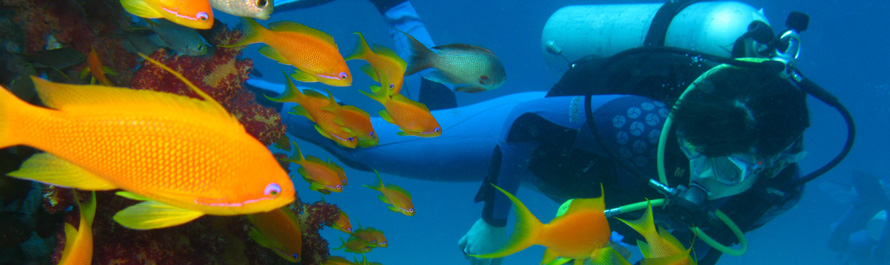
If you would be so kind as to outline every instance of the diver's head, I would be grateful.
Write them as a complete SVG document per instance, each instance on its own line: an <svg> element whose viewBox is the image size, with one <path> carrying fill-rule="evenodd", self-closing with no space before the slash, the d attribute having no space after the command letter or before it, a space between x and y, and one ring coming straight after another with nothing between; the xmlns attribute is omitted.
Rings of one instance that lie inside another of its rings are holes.
<svg viewBox="0 0 890 265"><path fill-rule="evenodd" d="M695 82L682 100L678 101L671 115L676 125L681 148L690 160L690 181L704 188L708 193L708 199L716 199L741 193L750 188L760 177L772 178L789 164L797 161L801 154L799 143L803 132L810 124L804 93L787 80L774 73L761 70L731 66L725 66L708 72Z"/></svg>

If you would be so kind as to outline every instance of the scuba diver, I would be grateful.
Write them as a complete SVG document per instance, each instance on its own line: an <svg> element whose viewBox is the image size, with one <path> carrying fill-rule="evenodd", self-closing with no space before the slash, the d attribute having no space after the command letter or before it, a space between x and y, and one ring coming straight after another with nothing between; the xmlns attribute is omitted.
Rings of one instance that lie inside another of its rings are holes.
<svg viewBox="0 0 890 265"><path fill-rule="evenodd" d="M432 138L394 136L399 130L377 117L371 117L380 141L376 147L345 149L315 132L308 118L281 113L290 134L324 148L351 168L435 181L483 181L475 200L484 204L481 217L457 243L472 265L501 264L502 259L478 259L466 254L488 254L505 244L507 237L506 225L512 204L506 196L492 188L492 183L515 195L522 183L560 203L571 198L597 198L602 184L607 206L629 205L648 198L663 198L654 213L655 221L688 246L696 237L694 249L700 264L715 264L722 254L742 255L747 247L743 233L756 229L797 204L805 184L836 166L851 149L855 133L851 116L835 97L802 75L794 66L800 50L799 33L807 29L808 16L794 11L786 22L787 30L776 36L758 12L745 4L748 9L732 21L742 25L739 31L720 29L711 33L733 35L730 41L707 40L723 48L717 52L685 49L670 42L669 26L677 14L694 5L715 4L711 8L727 8L723 2L671 1L653 6L655 14L643 41L610 54L575 54L559 41L548 40L545 26L544 50L569 67L559 82L547 92L516 93L471 105L431 111L442 127L442 135ZM796 162L803 158L803 133L810 124L806 96L811 95L840 111L849 128L846 144L838 156L815 171L803 176ZM630 244L635 244L638 234L612 217L609 225ZM606 210L606 216L633 219L638 216L624 216L630 209L621 207ZM612 14L585 10L584 14ZM287 111L294 105L285 103L282 109ZM631 5L608 5L611 9Z"/></svg>
<svg viewBox="0 0 890 265"><path fill-rule="evenodd" d="M840 253L844 264L890 264L890 228L887 221L890 210L890 197L885 189L885 185L876 176L854 169L852 176L853 187L859 198L853 203L853 207L833 229L829 241L829 248Z"/></svg>

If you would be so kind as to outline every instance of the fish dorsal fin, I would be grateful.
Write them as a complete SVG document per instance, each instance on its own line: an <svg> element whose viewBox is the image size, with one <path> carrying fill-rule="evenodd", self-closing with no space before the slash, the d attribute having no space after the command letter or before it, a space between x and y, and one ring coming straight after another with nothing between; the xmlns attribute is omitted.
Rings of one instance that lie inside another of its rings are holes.
<svg viewBox="0 0 890 265"><path fill-rule="evenodd" d="M404 195L410 199L412 197L410 193L404 189L398 186L393 184L387 183L386 188L393 191L400 193Z"/></svg>
<svg viewBox="0 0 890 265"><path fill-rule="evenodd" d="M328 163L317 157L311 155L307 155L305 159L310 162L315 163L322 165L324 165Z"/></svg>
<svg viewBox="0 0 890 265"><path fill-rule="evenodd" d="M429 111L428 107L423 104L409 99L403 95L399 94L391 94L392 100L402 102L409 105L419 108L424 111Z"/></svg>
<svg viewBox="0 0 890 265"><path fill-rule="evenodd" d="M663 239L669 244L676 247L677 249L681 250L685 250L685 246L674 236L669 232L660 226L656 226L657 232L659 236ZM677 253L670 253L673 254L679 254Z"/></svg>
<svg viewBox="0 0 890 265"><path fill-rule="evenodd" d="M316 29L309 27L305 25L290 21L281 21L268 24L270 30L278 32L289 32L305 34L314 37L327 43L337 48L337 46L332 36L326 33Z"/></svg>
<svg viewBox="0 0 890 265"><path fill-rule="evenodd" d="M327 99L327 96L315 90L311 89L305 89L302 93L305 95L310 97L321 98Z"/></svg>
<svg viewBox="0 0 890 265"><path fill-rule="evenodd" d="M453 43L455 44L449 44L437 46L433 47L433 49L440 50L453 50L480 51L491 54L493 54L493 52L485 48L480 47L467 44L457 43Z"/></svg>
<svg viewBox="0 0 890 265"><path fill-rule="evenodd" d="M345 110L347 111L354 112L363 116L369 116L369 114L365 111L359 108L352 105L343 105L342 107L341 105L341 110Z"/></svg>

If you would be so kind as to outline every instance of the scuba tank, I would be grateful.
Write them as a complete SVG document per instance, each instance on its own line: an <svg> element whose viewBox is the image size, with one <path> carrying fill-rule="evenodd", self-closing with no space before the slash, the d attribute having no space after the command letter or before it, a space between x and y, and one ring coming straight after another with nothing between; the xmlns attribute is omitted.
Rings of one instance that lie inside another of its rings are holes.
<svg viewBox="0 0 890 265"><path fill-rule="evenodd" d="M762 13L749 5L737 2L668 1L668 3L600 5L579 5L563 7L550 16L544 27L542 37L542 49L546 61L553 71L560 75L570 68L571 63L585 56L608 57L629 49L645 46L663 46L687 49L726 58L731 58L733 47L738 37L747 32L749 24L754 21L768 22Z"/></svg>

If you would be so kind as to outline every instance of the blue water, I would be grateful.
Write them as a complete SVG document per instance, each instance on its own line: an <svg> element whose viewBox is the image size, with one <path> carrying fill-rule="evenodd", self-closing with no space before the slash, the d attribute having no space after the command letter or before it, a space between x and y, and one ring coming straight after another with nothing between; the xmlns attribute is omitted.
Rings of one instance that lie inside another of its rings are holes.
<svg viewBox="0 0 890 265"><path fill-rule="evenodd" d="M776 30L780 30L789 11L807 12L811 17L809 30L803 33L803 51L797 65L805 74L840 98L853 115L859 130L854 148L845 161L824 176L809 184L802 200L797 206L758 230L748 233L749 248L747 255L735 257L724 255L719 264L839 264L839 255L828 249L827 243L832 224L838 222L853 204L836 201L828 193L840 191L819 189L819 184L825 182L848 183L852 169L859 169L890 181L889 142L886 132L890 131L890 74L890 36L886 16L890 11L890 1L767 1L745 1L756 8L761 8ZM390 247L375 249L368 254L369 260L389 264L467 264L457 245L460 238L480 215L482 205L472 203L480 182L456 183L433 182L383 175L384 181L397 184L413 193L417 215L410 217L391 212L376 197L378 192L360 186L376 181L373 174L346 168L351 184L341 193L325 197L327 201L336 203L346 211L354 222L384 230ZM564 1L455 0L451 1L415 1L414 5L436 43L466 43L484 46L495 52L504 63L509 78L500 89L483 93L458 95L459 104L463 105L512 93L549 89L560 78L546 67L540 45L541 31L548 17L560 7L575 4L634 3L639 1ZM305 24L331 34L344 54L350 52L355 42L354 31L361 31L369 42L392 46L387 26L371 4L364 0L338 0L318 7L274 13L270 21L289 20ZM804 136L808 158L800 162L804 172L810 172L830 160L842 147L846 130L840 117L835 111L810 97L811 126ZM374 113L380 106L355 90L366 88L374 82L359 72L357 67L365 62L349 62L355 77L353 87L337 88L316 84L303 85L331 90L336 97ZM558 205L542 195L522 188L518 196L536 215L545 219L554 214ZM269 81L284 82L279 69L284 67L256 53L257 46L249 46L243 55L254 59L255 66ZM504 264L539 264L544 248L535 246L506 258ZM318 193L308 190L308 184L296 179L299 194L304 201L319 200ZM347 237L344 233L327 228L323 234L334 247L339 245L338 237ZM298 142L306 153L325 158L330 155L306 142ZM219 18L231 26L237 25L237 19L220 13ZM350 253L332 251L333 255L352 257ZM415 154L420 160L424 154Z"/></svg>

